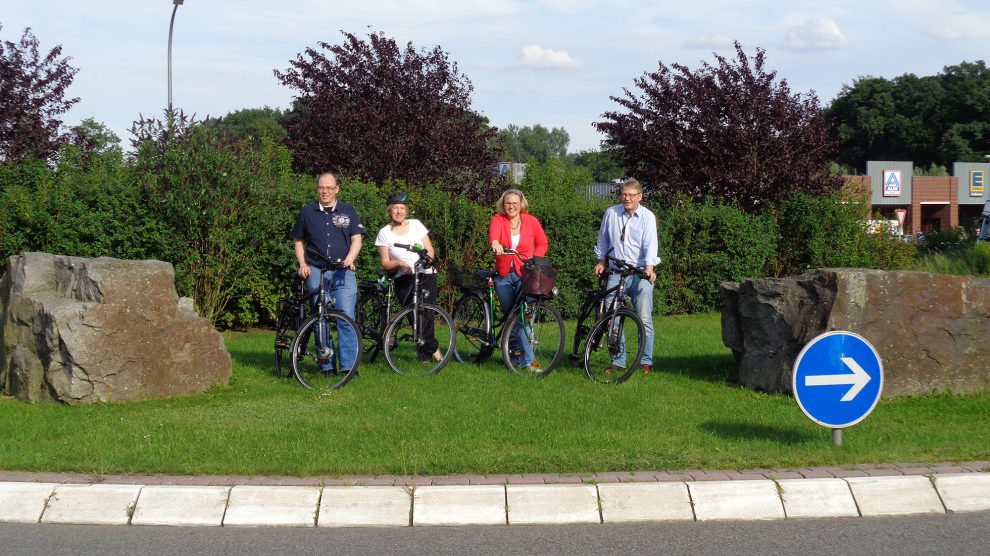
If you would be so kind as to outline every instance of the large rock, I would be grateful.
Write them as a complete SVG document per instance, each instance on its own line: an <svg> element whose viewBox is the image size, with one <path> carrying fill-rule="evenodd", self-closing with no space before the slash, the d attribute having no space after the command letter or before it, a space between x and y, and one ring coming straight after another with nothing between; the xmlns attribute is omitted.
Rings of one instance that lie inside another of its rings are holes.
<svg viewBox="0 0 990 556"><path fill-rule="evenodd" d="M221 337L208 320L187 309L181 309L174 285L174 272L170 263L155 261L131 261L108 258L88 259L39 253L26 253L9 258L0 282L0 383L5 393L22 400L35 401L52 399L71 404L132 400L190 394L204 391L213 385L227 383L231 374L231 359Z"/></svg>
<svg viewBox="0 0 990 556"><path fill-rule="evenodd" d="M723 303L722 326L723 342L732 350L738 365L740 384L763 391L791 393L791 374L795 360L806 343L818 335L830 330L844 330L862 335L877 349L884 366L884 397L941 392L966 392L990 390L990 280L905 271L892 272L858 269L817 269L799 276L776 279L750 279L737 283L721 283L720 288Z"/></svg>

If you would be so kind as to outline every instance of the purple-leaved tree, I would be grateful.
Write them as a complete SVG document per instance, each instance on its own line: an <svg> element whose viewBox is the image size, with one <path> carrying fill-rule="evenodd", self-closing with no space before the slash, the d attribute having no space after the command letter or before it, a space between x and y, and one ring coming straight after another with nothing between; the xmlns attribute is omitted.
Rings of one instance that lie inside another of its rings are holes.
<svg viewBox="0 0 990 556"><path fill-rule="evenodd" d="M737 41L735 60L716 55L716 65L705 62L695 71L675 63L669 68L661 63L656 71L635 79L636 93L626 88L622 97L611 97L622 109L606 112L594 126L607 136L603 143L631 174L644 182L650 192L662 196L683 193L698 201L709 197L754 213L773 208L777 201L794 191L821 192L839 188L842 179L829 173L827 164L835 146L814 93L793 95L785 79L778 80L775 71L765 71L765 52L758 48L755 56L748 58Z"/></svg>
<svg viewBox="0 0 990 556"><path fill-rule="evenodd" d="M296 90L293 108L284 118L297 168L311 173L331 168L378 184L397 179L416 185L441 181L446 189L461 191L488 180L502 150L496 129L488 127L484 118L471 110L472 85L440 47L427 51L416 50L410 42L402 49L394 40L380 33L371 33L366 41L349 32L342 32L346 41L336 45L320 42L317 49L308 48L294 59L286 70L273 72L281 83Z"/></svg>
<svg viewBox="0 0 990 556"><path fill-rule="evenodd" d="M0 41L0 163L16 162L32 156L50 163L66 139L61 131L62 121L60 117L78 102L78 98L65 98L66 91L78 69L69 65L69 58L63 58L61 45L56 46L43 57L39 51L39 41L27 27L18 42Z"/></svg>

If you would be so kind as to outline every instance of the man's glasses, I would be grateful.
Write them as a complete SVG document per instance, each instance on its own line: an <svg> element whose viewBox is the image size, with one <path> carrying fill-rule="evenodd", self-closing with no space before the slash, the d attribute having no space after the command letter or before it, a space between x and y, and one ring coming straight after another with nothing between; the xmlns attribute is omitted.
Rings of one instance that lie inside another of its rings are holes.
<svg viewBox="0 0 990 556"><path fill-rule="evenodd" d="M334 186L330 187L317 187L318 191L333 191L339 188L339 186Z"/></svg>
<svg viewBox="0 0 990 556"><path fill-rule="evenodd" d="M635 198L641 194L641 193L637 192L635 193L622 193L621 192L620 197L625 199L626 198L630 199Z"/></svg>

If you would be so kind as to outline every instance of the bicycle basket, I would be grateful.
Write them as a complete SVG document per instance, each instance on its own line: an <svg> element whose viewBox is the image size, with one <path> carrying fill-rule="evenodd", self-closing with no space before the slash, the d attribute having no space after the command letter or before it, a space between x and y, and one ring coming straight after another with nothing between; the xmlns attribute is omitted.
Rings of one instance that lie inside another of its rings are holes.
<svg viewBox="0 0 990 556"><path fill-rule="evenodd" d="M557 270L548 260L542 257L532 257L526 261L522 268L522 274L524 290L527 295L538 297L553 297L556 283Z"/></svg>
<svg viewBox="0 0 990 556"><path fill-rule="evenodd" d="M455 287L462 288L483 288L487 287L487 280L481 278L475 271L468 269L453 267L450 270L450 278Z"/></svg>

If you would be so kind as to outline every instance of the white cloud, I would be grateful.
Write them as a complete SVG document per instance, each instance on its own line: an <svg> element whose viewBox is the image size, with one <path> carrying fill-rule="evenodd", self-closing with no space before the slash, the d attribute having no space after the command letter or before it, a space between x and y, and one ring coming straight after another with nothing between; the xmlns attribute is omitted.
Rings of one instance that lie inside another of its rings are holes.
<svg viewBox="0 0 990 556"><path fill-rule="evenodd" d="M835 49L844 47L848 41L834 21L827 18L818 18L790 28L785 43L787 47L800 50L817 49Z"/></svg>
<svg viewBox="0 0 990 556"><path fill-rule="evenodd" d="M717 34L707 34L692 38L684 42L685 48L702 49L714 48L715 49L728 48L733 46L733 40L725 35Z"/></svg>
<svg viewBox="0 0 990 556"><path fill-rule="evenodd" d="M952 41L964 38L965 34L956 28L944 25L934 25L926 28L926 34L930 37L939 41L945 42Z"/></svg>
<svg viewBox="0 0 990 556"><path fill-rule="evenodd" d="M571 57L568 52L561 50L554 50L537 45L529 45L523 48L522 55L522 64L526 66L538 68L563 69L577 68L581 65Z"/></svg>

